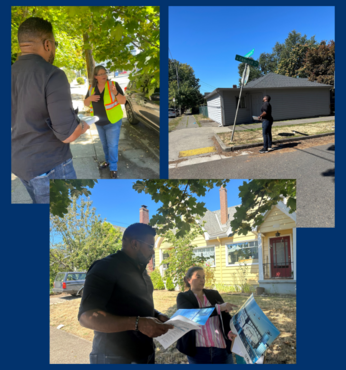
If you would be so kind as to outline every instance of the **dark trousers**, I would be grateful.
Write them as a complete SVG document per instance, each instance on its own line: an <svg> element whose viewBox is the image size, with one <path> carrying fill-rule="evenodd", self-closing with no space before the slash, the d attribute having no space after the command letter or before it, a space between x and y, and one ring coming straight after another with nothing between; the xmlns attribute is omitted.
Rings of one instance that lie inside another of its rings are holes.
<svg viewBox="0 0 346 370"><path fill-rule="evenodd" d="M213 347L196 347L197 352L194 357L188 356L189 364L233 364L232 354L228 354L227 350L225 349Z"/></svg>
<svg viewBox="0 0 346 370"><path fill-rule="evenodd" d="M100 354L95 354L91 353L89 356L90 360L90 364L155 364L155 353L153 352L152 354L148 356L141 359L136 359L136 360L123 357L123 356L110 355Z"/></svg>
<svg viewBox="0 0 346 370"><path fill-rule="evenodd" d="M23 184L28 192L34 204L50 204L50 180L53 179L64 179L64 180L77 178L75 170L73 166L73 162L71 158L62 163L51 170L45 174L36 177L28 181L20 179Z"/></svg>
<svg viewBox="0 0 346 370"><path fill-rule="evenodd" d="M267 149L272 147L272 134L271 130L272 130L273 121L263 120L262 124L263 136L264 143L263 148L267 150Z"/></svg>

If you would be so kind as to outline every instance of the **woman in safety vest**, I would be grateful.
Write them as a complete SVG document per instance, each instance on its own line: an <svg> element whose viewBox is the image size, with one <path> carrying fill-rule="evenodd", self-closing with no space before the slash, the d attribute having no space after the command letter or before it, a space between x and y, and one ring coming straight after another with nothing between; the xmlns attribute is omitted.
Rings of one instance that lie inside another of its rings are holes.
<svg viewBox="0 0 346 370"><path fill-rule="evenodd" d="M111 176L111 178L117 178L118 146L123 114L121 104L126 104L126 99L119 84L108 80L106 69L102 66L95 66L92 85L90 86L84 101L84 105L90 107L90 113L92 117L94 115L99 117L99 121L95 122L103 148L105 156L105 161L100 164L100 168L105 168L109 167Z"/></svg>

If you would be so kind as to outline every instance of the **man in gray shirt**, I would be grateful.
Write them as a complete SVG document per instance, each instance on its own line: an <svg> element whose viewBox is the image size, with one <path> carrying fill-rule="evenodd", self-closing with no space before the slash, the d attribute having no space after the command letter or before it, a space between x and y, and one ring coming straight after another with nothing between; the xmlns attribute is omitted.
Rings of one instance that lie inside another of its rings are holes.
<svg viewBox="0 0 346 370"><path fill-rule="evenodd" d="M23 183L30 195L34 203L49 203L49 179L76 179L76 175L72 161L72 155L69 144L75 140L89 129L89 125L80 121L73 108L69 83L65 74L62 70L52 65L58 44L55 40L51 23L36 16L23 21L18 30L18 40L21 51L21 55L12 66L11 114L12 134L12 171Z"/></svg>

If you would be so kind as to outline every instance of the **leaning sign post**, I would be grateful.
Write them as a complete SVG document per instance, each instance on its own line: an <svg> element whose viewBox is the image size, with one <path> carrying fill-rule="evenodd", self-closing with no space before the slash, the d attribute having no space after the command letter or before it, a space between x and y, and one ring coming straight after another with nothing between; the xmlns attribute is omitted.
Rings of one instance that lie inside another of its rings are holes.
<svg viewBox="0 0 346 370"><path fill-rule="evenodd" d="M248 80L249 75L250 71L250 65L257 67L259 64L259 62L252 59L247 58L247 57L252 55L254 51L254 49L244 57L239 55L236 55L235 60L245 63L245 67L243 73L240 86L240 92L234 122L232 133L231 142L233 141L234 131L235 133L235 128L239 106L241 99L242 92L243 86L245 86Z"/></svg>

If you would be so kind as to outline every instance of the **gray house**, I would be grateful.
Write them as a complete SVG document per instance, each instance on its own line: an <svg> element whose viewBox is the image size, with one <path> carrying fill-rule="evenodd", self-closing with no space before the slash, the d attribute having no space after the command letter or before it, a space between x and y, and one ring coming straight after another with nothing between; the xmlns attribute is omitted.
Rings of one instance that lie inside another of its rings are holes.
<svg viewBox="0 0 346 370"><path fill-rule="evenodd" d="M311 82L306 78L293 78L273 73L270 73L262 77L250 81L243 89L238 115L236 123L248 123L253 121L251 116L260 116L263 96L267 94L271 96L272 113L274 121L303 118L323 116L330 116L330 93L332 86L315 82ZM206 96L209 118L225 126L232 125L234 121L237 104L239 98L240 88L218 88Z"/></svg>

